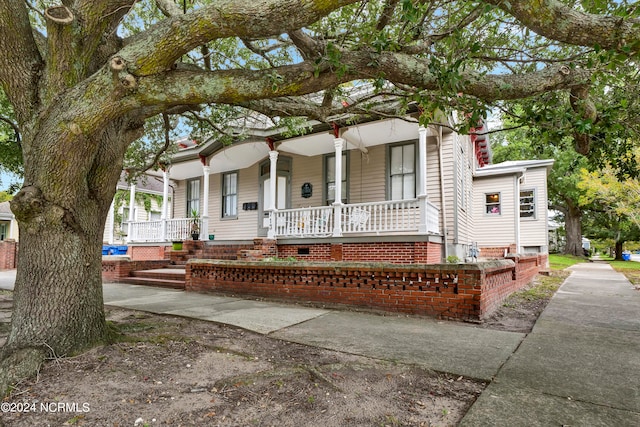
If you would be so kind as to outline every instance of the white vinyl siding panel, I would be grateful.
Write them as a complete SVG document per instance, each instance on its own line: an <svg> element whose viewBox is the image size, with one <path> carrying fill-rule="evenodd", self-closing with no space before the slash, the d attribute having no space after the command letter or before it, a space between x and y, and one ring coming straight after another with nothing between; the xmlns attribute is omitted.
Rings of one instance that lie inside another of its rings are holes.
<svg viewBox="0 0 640 427"><path fill-rule="evenodd" d="M382 145L369 148L367 154L363 153L358 150L350 150L350 162L349 203L362 203L386 200L386 178L385 174L386 164L386 146Z"/></svg>
<svg viewBox="0 0 640 427"><path fill-rule="evenodd" d="M496 177L477 179L474 181L473 214L473 239L481 246L507 246L515 243L515 214L519 215L519 209L516 213L514 194L515 188L514 175L505 175ZM500 193L500 215L491 215L486 214L486 194L491 194L494 193Z"/></svg>
<svg viewBox="0 0 640 427"><path fill-rule="evenodd" d="M455 149L454 137L453 133L443 134L442 147L442 164L444 176L444 192L446 208L446 226L448 233L445 240L449 243L454 243L456 233L454 219L454 210L456 209L455 186L455 161L454 163Z"/></svg>
<svg viewBox="0 0 640 427"><path fill-rule="evenodd" d="M252 239L257 236L258 222L258 210L250 210L246 211L242 209L244 203L258 202L258 164L238 171L238 213L237 217L231 218L222 218L222 199L221 188L222 174L215 174L210 176L209 213L210 214L208 234L215 234L215 240L243 240Z"/></svg>
<svg viewBox="0 0 640 427"><path fill-rule="evenodd" d="M297 208L315 206L324 206L323 195L323 156L316 156L312 157L293 155L292 160L291 193L291 208ZM309 182L312 186L312 196L308 198L302 197L302 185Z"/></svg>
<svg viewBox="0 0 640 427"><path fill-rule="evenodd" d="M521 190L528 190L533 189L535 196L535 214L534 218L521 218L520 225L521 246L548 246L548 235L546 227L547 221L547 204L546 168L527 169L524 181L520 186Z"/></svg>
<svg viewBox="0 0 640 427"><path fill-rule="evenodd" d="M471 190L473 183L472 169L471 166L473 151L471 141L469 137L464 135L455 136L457 156L456 163L456 182L457 234L457 243L467 245L473 243L473 220L471 210Z"/></svg>
<svg viewBox="0 0 640 427"><path fill-rule="evenodd" d="M169 214L172 215L172 218L185 218L186 208L186 186L187 180L180 180L182 181L177 181L174 187L174 199L173 212Z"/></svg>

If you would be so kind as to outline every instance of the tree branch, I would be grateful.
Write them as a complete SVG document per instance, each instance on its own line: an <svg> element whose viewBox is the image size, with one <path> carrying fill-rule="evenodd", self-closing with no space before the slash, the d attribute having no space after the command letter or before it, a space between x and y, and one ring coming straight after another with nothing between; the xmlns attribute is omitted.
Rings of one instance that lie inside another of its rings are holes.
<svg viewBox="0 0 640 427"><path fill-rule="evenodd" d="M183 14L183 10L172 0L155 0L156 5L160 10L166 17L179 16Z"/></svg>
<svg viewBox="0 0 640 427"><path fill-rule="evenodd" d="M152 158L145 164L141 167L135 168L130 167L128 170L133 172L140 173L144 172L158 165L162 154L166 152L170 146L172 141L171 142L170 133L171 127L168 114L162 112L164 135L164 142L162 146L154 153Z"/></svg>
<svg viewBox="0 0 640 427"><path fill-rule="evenodd" d="M37 84L39 77L39 73L43 63L32 32L25 1L2 1L0 5L0 81L2 87L14 108L17 120L20 125L26 122L38 105L37 92Z"/></svg>
<svg viewBox="0 0 640 427"><path fill-rule="evenodd" d="M14 122L9 119L0 116L0 121L2 121L6 123L12 127L15 134L16 140L15 142L19 145L21 145L21 142L20 131L18 127Z"/></svg>
<svg viewBox="0 0 640 427"><path fill-rule="evenodd" d="M220 38L235 37L252 39L273 36L298 29L315 22L332 11L359 0L336 0L328 2L301 2L294 0L267 0L263 2L255 2L251 0L235 0L226 2L216 2L187 14L166 19L144 33L132 38L131 43L119 53L126 60L132 73L143 76L169 70L180 56L209 41Z"/></svg>
<svg viewBox="0 0 640 427"><path fill-rule="evenodd" d="M594 47L599 46L604 49L610 49L627 54L632 54L640 51L640 19L597 15L582 12L571 8L555 0L521 0L508 2L503 0L485 0L485 3L496 5L505 12L513 16L523 25L541 35L551 39L574 45Z"/></svg>

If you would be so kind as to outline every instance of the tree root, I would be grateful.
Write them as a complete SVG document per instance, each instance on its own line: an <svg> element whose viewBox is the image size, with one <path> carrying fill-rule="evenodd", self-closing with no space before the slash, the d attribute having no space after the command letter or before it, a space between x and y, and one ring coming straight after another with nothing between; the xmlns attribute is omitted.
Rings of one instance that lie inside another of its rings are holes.
<svg viewBox="0 0 640 427"><path fill-rule="evenodd" d="M307 365L301 365L291 368L279 368L247 374L227 378L217 381L212 387L220 389L231 386L236 386L242 384L251 384L258 381L267 381L299 375L305 373L310 374L311 378L316 381L324 384L334 390L342 392L341 388L339 387L323 374L315 367Z"/></svg>
<svg viewBox="0 0 640 427"><path fill-rule="evenodd" d="M0 391L3 397L8 396L11 392L16 384L25 379L37 375L43 363L46 359L47 353L44 349L31 347L13 350L4 349L0 363Z"/></svg>

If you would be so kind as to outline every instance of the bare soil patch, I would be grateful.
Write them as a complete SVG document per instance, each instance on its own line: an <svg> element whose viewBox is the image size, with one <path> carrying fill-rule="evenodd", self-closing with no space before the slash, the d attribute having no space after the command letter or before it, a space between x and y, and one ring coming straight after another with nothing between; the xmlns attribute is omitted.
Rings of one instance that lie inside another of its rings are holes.
<svg viewBox="0 0 640 427"><path fill-rule="evenodd" d="M455 426L486 385L468 378L456 377L419 368L286 342L221 324L107 307L108 319L123 335L117 343L99 347L81 355L51 360L43 366L37 378L18 384L11 396L3 401L2 418L6 426L276 426ZM11 293L0 295L0 307L10 308Z"/></svg>
<svg viewBox="0 0 640 427"><path fill-rule="evenodd" d="M287 342L226 325L196 320L107 307L107 316L112 327L121 334L115 343L95 348L81 355L59 358L45 363L37 377L17 385L11 396L2 402L2 419L6 426L321 426L453 426L458 423L485 387L485 383L420 368ZM544 291L538 290L542 279L529 289L513 296L482 326L509 331L528 332L553 293L543 282ZM12 293L0 293L0 345L8 333ZM535 297L526 293L536 288Z"/></svg>
<svg viewBox="0 0 640 427"><path fill-rule="evenodd" d="M486 318L480 326L486 328L514 332L529 333L532 329L535 323L555 292L567 277L570 273L563 271L552 271L547 275L538 275L534 281L527 287L510 295L494 313L490 317Z"/></svg>

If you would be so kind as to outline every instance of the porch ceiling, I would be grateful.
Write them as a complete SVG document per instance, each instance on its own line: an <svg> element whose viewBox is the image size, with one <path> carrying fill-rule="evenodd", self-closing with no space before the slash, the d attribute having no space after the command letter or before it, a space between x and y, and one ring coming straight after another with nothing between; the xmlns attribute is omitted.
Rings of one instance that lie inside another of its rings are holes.
<svg viewBox="0 0 640 427"><path fill-rule="evenodd" d="M244 169L267 157L269 150L268 145L263 141L256 141L252 142L245 142L226 147L219 151L209 158L210 172L212 174L221 173L236 170ZM173 164L171 167L170 175L172 179L179 180L194 178L202 176L202 162L198 159L193 159Z"/></svg>
<svg viewBox="0 0 640 427"><path fill-rule="evenodd" d="M393 120L376 121L347 128L341 133L347 144L346 149L359 149L365 151L367 147L409 140L418 139L418 124L399 119L391 119ZM308 156L316 156L336 152L333 143L334 137L332 132L319 133L301 136L283 141L278 147L279 151Z"/></svg>

